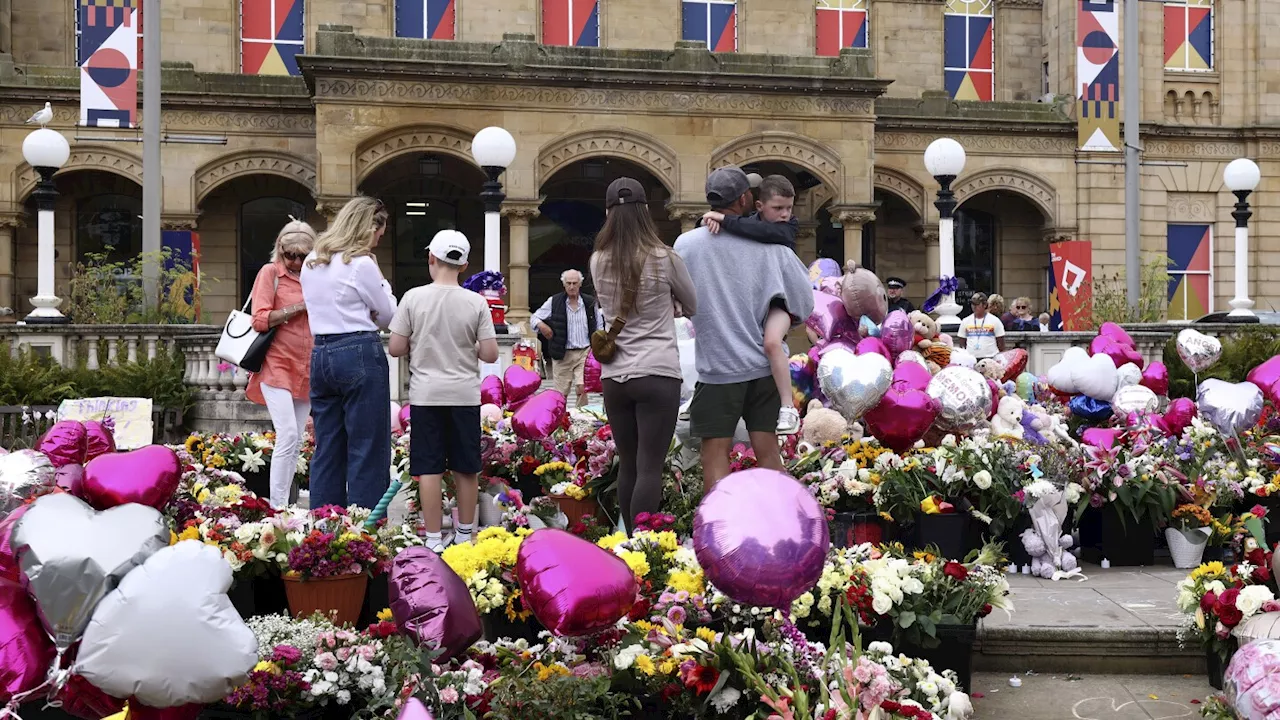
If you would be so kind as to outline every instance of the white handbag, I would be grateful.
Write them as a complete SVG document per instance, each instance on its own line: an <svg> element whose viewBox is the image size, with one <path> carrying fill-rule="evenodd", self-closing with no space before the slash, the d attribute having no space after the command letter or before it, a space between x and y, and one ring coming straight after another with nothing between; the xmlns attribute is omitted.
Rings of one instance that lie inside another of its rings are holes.
<svg viewBox="0 0 1280 720"><path fill-rule="evenodd" d="M215 350L216 357L250 372L260 372L266 355L278 327L273 327L262 333L257 332L253 327L250 305L252 301L252 292L241 311L232 311L224 327L218 344ZM274 289L278 291L278 276L275 280Z"/></svg>

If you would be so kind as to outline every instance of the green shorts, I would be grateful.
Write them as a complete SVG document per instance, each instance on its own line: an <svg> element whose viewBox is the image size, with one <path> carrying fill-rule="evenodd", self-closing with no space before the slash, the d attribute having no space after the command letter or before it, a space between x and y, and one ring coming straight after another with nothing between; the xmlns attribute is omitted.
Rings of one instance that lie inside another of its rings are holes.
<svg viewBox="0 0 1280 720"><path fill-rule="evenodd" d="M748 432L776 432L781 403L776 384L770 376L751 381L729 384L711 384L697 383L690 409L690 435L699 438L731 438L735 435L739 419L744 420Z"/></svg>

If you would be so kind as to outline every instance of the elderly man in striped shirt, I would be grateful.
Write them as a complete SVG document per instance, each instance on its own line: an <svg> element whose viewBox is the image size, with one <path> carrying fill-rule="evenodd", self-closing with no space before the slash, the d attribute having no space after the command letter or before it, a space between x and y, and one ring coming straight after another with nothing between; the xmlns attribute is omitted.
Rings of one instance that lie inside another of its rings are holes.
<svg viewBox="0 0 1280 720"><path fill-rule="evenodd" d="M568 398L575 382L577 386L577 407L587 405L587 396L583 380L583 373L590 346L590 336L597 329L604 327L604 316L595 297L581 294L583 275L579 270L567 270L560 276L565 291L548 298L532 316L531 323L546 341L547 355L553 362L552 372L555 388Z"/></svg>

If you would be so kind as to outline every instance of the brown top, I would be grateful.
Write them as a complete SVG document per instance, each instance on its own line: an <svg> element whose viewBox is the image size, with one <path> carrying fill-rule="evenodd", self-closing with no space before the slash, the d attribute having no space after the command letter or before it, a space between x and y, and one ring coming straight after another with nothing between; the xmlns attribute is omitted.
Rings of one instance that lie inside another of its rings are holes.
<svg viewBox="0 0 1280 720"><path fill-rule="evenodd" d="M616 353L612 363L602 363L602 378L623 382L636 377L655 376L682 379L674 322L675 303L679 302L684 317L692 317L697 309L697 296L684 261L670 248L655 253L646 263L635 305L626 318L626 324L616 339ZM622 294L614 285L607 255L597 252L591 256L590 267L594 285L601 306L605 311L605 331L610 327L623 302Z"/></svg>

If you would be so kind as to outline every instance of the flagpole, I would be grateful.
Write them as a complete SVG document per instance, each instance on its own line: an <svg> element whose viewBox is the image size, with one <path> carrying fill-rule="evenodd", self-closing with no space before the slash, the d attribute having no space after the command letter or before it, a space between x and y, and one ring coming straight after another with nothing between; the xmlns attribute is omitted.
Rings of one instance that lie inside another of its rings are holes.
<svg viewBox="0 0 1280 720"><path fill-rule="evenodd" d="M158 303L159 254L162 248L161 222L163 183L161 157L161 15L160 0L145 0L146 7L143 13L144 48L142 129L143 139L143 218L142 249L145 259L143 271L145 304L150 309Z"/></svg>
<svg viewBox="0 0 1280 720"><path fill-rule="evenodd" d="M1141 76L1139 19L1140 15L1139 0L1125 0L1124 9L1123 47L1124 51L1123 106L1124 130L1123 136L1124 152L1125 249L1126 297L1131 312L1136 313L1141 301L1140 235L1140 118Z"/></svg>

